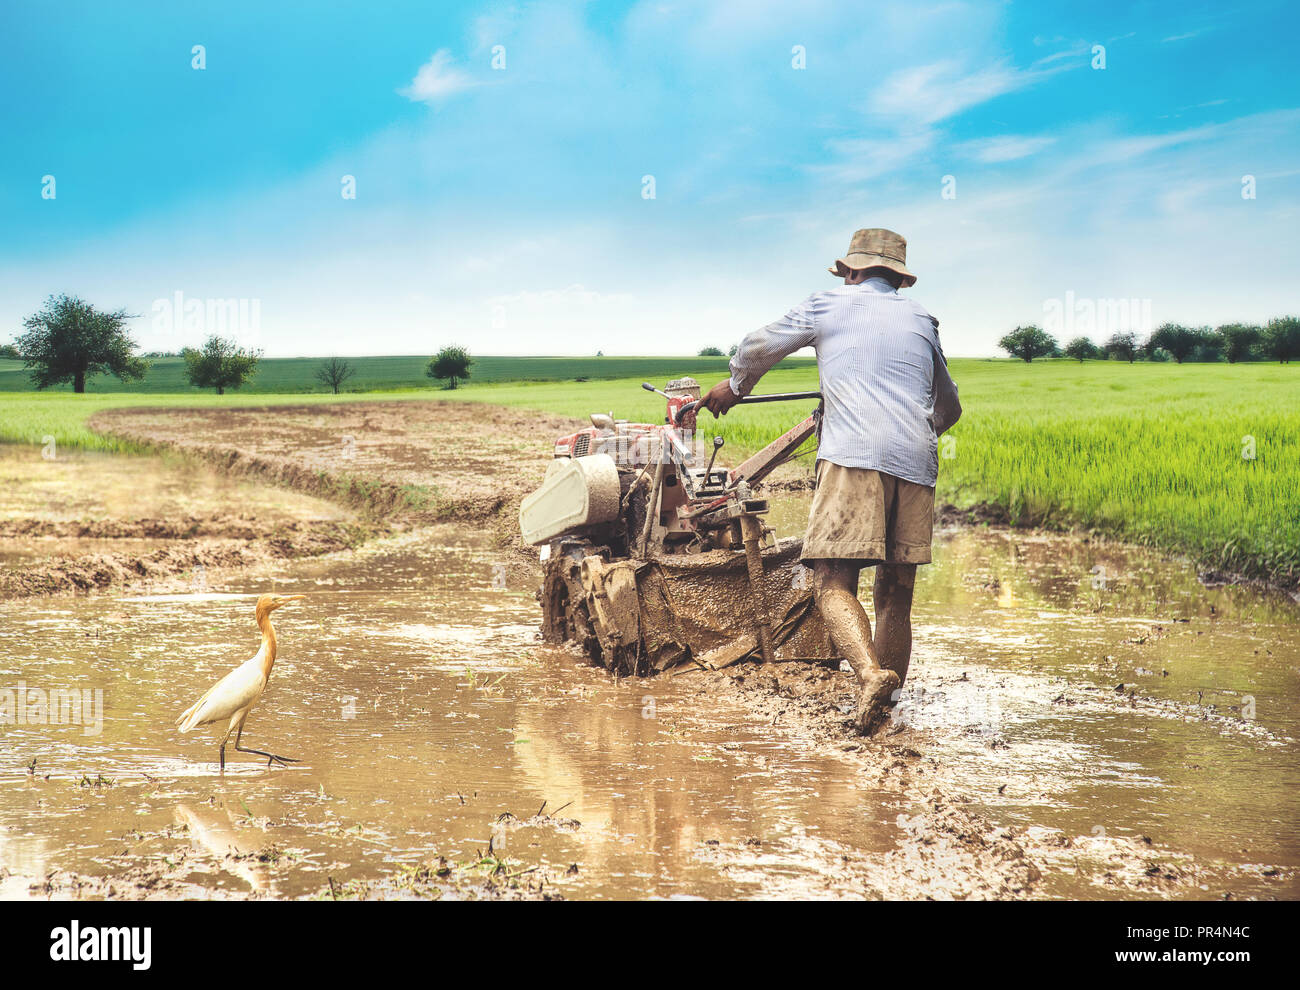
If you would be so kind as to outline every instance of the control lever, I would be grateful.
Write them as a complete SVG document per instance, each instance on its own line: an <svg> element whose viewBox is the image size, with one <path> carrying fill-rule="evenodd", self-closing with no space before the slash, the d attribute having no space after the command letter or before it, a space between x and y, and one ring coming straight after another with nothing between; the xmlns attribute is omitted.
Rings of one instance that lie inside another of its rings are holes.
<svg viewBox="0 0 1300 990"><path fill-rule="evenodd" d="M705 472L705 484L708 484L714 462L725 442L723 436L715 436L713 439L713 450Z"/></svg>
<svg viewBox="0 0 1300 990"><path fill-rule="evenodd" d="M676 417L676 425L680 423L683 417L699 405L699 401L692 401L684 404L677 410ZM670 399L667 393L655 387L650 382L643 382L641 386L644 390L662 395L667 399Z"/></svg>

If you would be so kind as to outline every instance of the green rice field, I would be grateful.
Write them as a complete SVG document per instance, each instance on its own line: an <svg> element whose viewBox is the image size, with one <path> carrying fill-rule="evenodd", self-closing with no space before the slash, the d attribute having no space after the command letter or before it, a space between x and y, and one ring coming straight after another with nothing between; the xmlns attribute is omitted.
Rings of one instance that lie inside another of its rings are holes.
<svg viewBox="0 0 1300 990"><path fill-rule="evenodd" d="M608 380L640 375L666 380L678 374L683 359L672 357L475 357L470 382ZM406 356L369 356L344 358L356 368L356 375L344 384L342 392L441 388L443 384L426 377L429 355ZM319 393L328 391L315 377L323 358L262 358L252 379L239 392L246 394ZM143 380L126 384L109 375L94 376L87 381L87 393L201 394L205 391L191 387L184 375L185 363L181 357L148 358L151 366ZM0 359L0 392L31 390L28 374L21 362ZM719 377L727 372L727 358L689 358L689 362L699 372ZM813 366L813 358L800 358L793 363ZM71 384L52 390L71 392Z"/></svg>
<svg viewBox="0 0 1300 990"><path fill-rule="evenodd" d="M1206 565L1295 586L1300 580L1300 366L1268 364L1172 364L954 359L951 366L966 412L941 448L939 498L963 506L986 502L1005 508L1015 521L1055 527L1082 527L1192 556ZM35 443L53 435L59 443L115 450L118 445L85 429L86 418L99 409L131 405L208 406L419 398L483 402L530 408L579 418L596 411L654 422L662 418L662 399L638 388L643 379L661 385L670 377L692 373L706 388L724 375L725 358L588 359L481 358L498 380L476 380L454 392L426 387L344 395L241 392L218 397L210 393L66 393L0 392L0 441ZM716 428L705 414L700 427L726 436L732 459L767 442L806 414L809 404L738 406ZM773 370L760 384L759 391L813 390L818 382L815 365L807 360ZM538 368L567 370L565 381L509 381L511 361L515 378L532 377ZM589 362L620 362L619 377L601 378L581 373Z"/></svg>

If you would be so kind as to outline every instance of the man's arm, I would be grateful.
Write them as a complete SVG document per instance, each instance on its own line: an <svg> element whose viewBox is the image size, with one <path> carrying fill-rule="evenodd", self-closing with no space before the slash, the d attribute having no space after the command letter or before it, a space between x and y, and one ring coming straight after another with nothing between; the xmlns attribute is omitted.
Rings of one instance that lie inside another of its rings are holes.
<svg viewBox="0 0 1300 990"><path fill-rule="evenodd" d="M941 435L957 423L962 413L957 387L949 374L944 354L936 342L934 357L934 423L936 435Z"/></svg>
<svg viewBox="0 0 1300 990"><path fill-rule="evenodd" d="M709 410L716 417L722 415L752 390L762 376L783 358L803 347L815 342L815 323L812 296L777 321L750 333L744 338L730 364L731 377L718 383L701 399L701 406Z"/></svg>

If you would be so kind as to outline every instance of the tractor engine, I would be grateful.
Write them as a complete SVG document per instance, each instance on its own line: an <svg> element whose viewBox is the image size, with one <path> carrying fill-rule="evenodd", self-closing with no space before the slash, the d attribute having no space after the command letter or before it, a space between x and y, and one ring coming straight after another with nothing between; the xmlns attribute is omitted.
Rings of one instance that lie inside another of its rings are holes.
<svg viewBox="0 0 1300 990"><path fill-rule="evenodd" d="M520 528L524 542L539 547L544 568L543 633L548 642L575 642L593 660L621 673L650 674L686 662L709 668L759 654L767 661L790 658L829 659L834 655L811 600L811 585L798 561L799 540L776 542L762 520L769 507L751 488L816 432L820 410L735 469L716 464L724 439L715 436L704 450L694 427L701 388L693 378L678 378L660 390L646 383L642 387L665 396L666 414L664 424L632 423L593 413L590 427L557 439L545 480L520 506ZM817 392L750 398L741 401L769 401L821 397Z"/></svg>

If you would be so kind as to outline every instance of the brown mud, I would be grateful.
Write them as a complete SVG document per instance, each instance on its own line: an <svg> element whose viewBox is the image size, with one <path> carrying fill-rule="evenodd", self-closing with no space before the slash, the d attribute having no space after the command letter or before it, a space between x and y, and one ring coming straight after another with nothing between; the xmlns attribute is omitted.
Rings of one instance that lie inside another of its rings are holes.
<svg viewBox="0 0 1300 990"><path fill-rule="evenodd" d="M34 448L0 445L0 600L119 587L155 587L159 582L182 583L199 588L212 571L339 552L388 529L324 501L276 490L265 485L228 478L213 468L176 458L68 452L47 460Z"/></svg>
<svg viewBox="0 0 1300 990"><path fill-rule="evenodd" d="M1071 836L1061 831L996 823L944 768L944 746L933 734L889 723L871 739L854 739L853 715L857 680L852 673L791 663L688 674L711 703L722 697L736 700L770 727L820 752L851 764L869 785L909 801L909 807L897 817L901 833L896 846L883 856L843 856L842 871L868 896L877 898L970 899L1020 900L1052 895L1053 878L1065 874L1088 877L1098 896L1185 896L1188 890L1209 890L1219 879L1214 872L1200 868L1193 857L1155 846L1149 838L1105 835Z"/></svg>
<svg viewBox="0 0 1300 990"><path fill-rule="evenodd" d="M102 412L89 425L166 458L121 455L111 459L115 465L129 464L133 484L112 498L73 497L77 478L112 472L107 455L64 453L53 463L41 459L36 449L12 448L0 451L0 480L11 484L0 526L0 599L124 587L176 587L183 576L196 586L212 571L332 553L381 535L445 520L489 523L502 544L518 543L512 522L520 500L540 482L546 463L539 455L571 422L558 418L478 405L437 402L377 402L348 405L226 410L131 409ZM276 506L270 511L229 513L231 503L244 505L268 485L290 490L347 511L320 514L314 505ZM210 483L213 476L233 483L184 504L153 489L173 469ZM142 506L137 497L142 488L158 504ZM49 476L66 475L57 491Z"/></svg>
<svg viewBox="0 0 1300 990"><path fill-rule="evenodd" d="M235 828L212 829L192 810L179 808L176 827L157 836L131 835L123 838L124 844L168 843L168 852L145 853L128 849L104 859L105 875L54 870L44 877L27 882L25 895L46 900L156 900L209 899L223 895L207 882L214 869L242 878L249 886L230 899L258 899L275 895L270 881L278 870L291 866L301 852L283 850L273 844L251 845ZM386 870L365 879L336 880L327 875L324 886L301 899L339 901L433 900L480 901L563 900L548 870L514 864L482 850L473 859L457 863L440 856L409 866ZM0 890L15 896L24 894L9 872L0 867Z"/></svg>
<svg viewBox="0 0 1300 990"><path fill-rule="evenodd" d="M90 427L150 448L179 451L212 463L228 476L256 478L352 507L365 515L388 522L424 524L454 520L474 522L494 520L537 486L546 471L546 454L557 435L577 429L573 421L551 415L476 404L430 401L401 401L293 407L186 410L162 409L111 410L91 418Z"/></svg>
<svg viewBox="0 0 1300 990"><path fill-rule="evenodd" d="M14 476L38 479L11 491L0 524L12 553L0 575L21 571L48 550L137 543L138 556L179 554L150 575L123 567L120 593L0 605L0 684L77 676L77 683L104 684L110 711L101 736L85 739L73 727L0 729L25 769L0 766L0 897L550 898L555 897L1181 898L1292 897L1299 893L1295 610L1238 588L1204 589L1189 568L1119 545L987 526L942 528L918 588L914 668L893 719L871 740L852 736L853 678L848 672L787 662L617 680L537 641L537 561L506 542L518 499L541 479L550 442L572 422L470 405L402 403L260 411L130 411L102 417L97 425L182 460L121 457L56 465L8 464ZM217 775L212 741L171 734L171 715L252 648L247 602L270 585L310 593L304 608L278 622L285 654L252 736L308 761L287 772L239 762ZM802 480L779 478L772 520L781 536L798 533L808 510ZM297 520L308 534L359 531L365 537L299 560L293 542L268 543ZM206 547L215 554L202 589L187 575L184 552Z"/></svg>
<svg viewBox="0 0 1300 990"><path fill-rule="evenodd" d="M71 727L5 727L6 744L24 768L0 765L0 897L147 898L683 897L1052 898L1292 897L1296 894L1294 649L1284 637L1295 616L1258 611L1226 590L1201 603L1164 570L1054 539L1023 543L999 534L943 533L918 593L917 659L892 723L868 741L851 736L852 675L791 662L619 680L537 640L536 567L510 567L483 534L441 526L374 541L350 552L214 576L212 595L95 596L0 607L0 682L103 684L107 713L100 736ZM253 646L250 598L270 581L310 595L277 622L283 654L250 738L307 761L286 771L238 759L217 773L213 739L174 735L169 717ZM1113 585L1062 612L1103 564ZM1244 687L1257 696L1262 716L1252 723L1234 705ZM1158 620L1132 614L1127 601L1139 589ZM1226 672L1214 658L1255 654L1253 663Z"/></svg>

